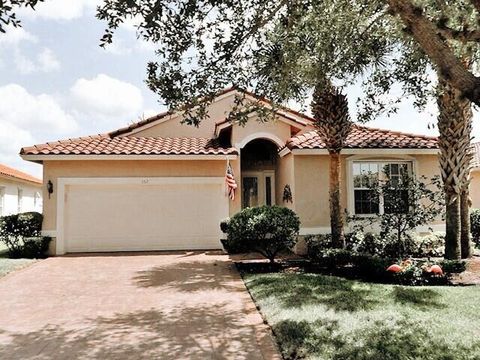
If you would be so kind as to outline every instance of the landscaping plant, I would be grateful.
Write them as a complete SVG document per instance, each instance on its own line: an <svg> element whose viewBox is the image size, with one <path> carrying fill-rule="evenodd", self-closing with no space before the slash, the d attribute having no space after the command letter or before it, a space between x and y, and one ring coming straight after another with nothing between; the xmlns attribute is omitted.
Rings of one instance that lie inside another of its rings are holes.
<svg viewBox="0 0 480 360"><path fill-rule="evenodd" d="M260 206L247 208L236 214L228 221L228 225L222 225L227 235L226 243L227 251L233 250L238 252L238 250L258 252L273 263L278 253L283 250L291 249L296 243L300 225L300 221L295 212L287 208L276 206Z"/></svg>
<svg viewBox="0 0 480 360"><path fill-rule="evenodd" d="M470 214L471 220L471 227L472 239L476 246L480 248L480 209L473 209Z"/></svg>
<svg viewBox="0 0 480 360"><path fill-rule="evenodd" d="M371 195L374 199L378 199L382 196L384 200L384 212L368 218L353 216L349 218L356 230L361 232L366 227L380 226L380 236L385 245L383 250L386 256L396 258L402 258L413 254L416 246L414 239L417 227L429 225L434 221L440 219L444 212L444 197L439 177L434 177L428 183L423 175L418 181L414 176L404 174L399 178L393 178L379 179L371 184Z"/></svg>
<svg viewBox="0 0 480 360"><path fill-rule="evenodd" d="M6 245L9 257L14 258L38 258L43 257L48 249L50 238L41 236L41 230L43 218L42 214L35 212L22 213L0 217L0 241Z"/></svg>

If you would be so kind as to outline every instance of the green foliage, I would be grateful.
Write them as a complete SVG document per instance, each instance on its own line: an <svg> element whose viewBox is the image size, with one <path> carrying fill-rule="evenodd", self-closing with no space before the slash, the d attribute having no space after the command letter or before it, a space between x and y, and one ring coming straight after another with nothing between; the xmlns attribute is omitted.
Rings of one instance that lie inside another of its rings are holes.
<svg viewBox="0 0 480 360"><path fill-rule="evenodd" d="M43 218L42 214L35 212L22 213L0 217L0 242L4 243L8 249L8 253L10 257L15 258L25 257L30 258L36 258L43 257L48 249L50 238L41 236L41 230Z"/></svg>
<svg viewBox="0 0 480 360"><path fill-rule="evenodd" d="M371 217L350 216L349 220L357 231L362 231L365 226L371 226L380 225L380 236L385 242L384 252L386 256L404 257L410 255L414 252L415 244L414 240L416 228L430 224L444 214L444 195L439 177L434 177L429 181L423 176L418 179L407 174L402 174L401 178L396 178L374 181L370 187L373 195L377 200L381 195L384 200L384 212Z"/></svg>
<svg viewBox="0 0 480 360"><path fill-rule="evenodd" d="M403 36L394 17L386 16L386 4L378 0L354 2L348 0L306 1L246 0L231 2L220 2L212 0L189 1L183 0L173 2L150 0L139 2L126 2L118 0L106 0L97 13L97 17L107 22L107 29L101 41L103 47L112 42L114 32L123 22L132 17L139 19L138 36L156 43L158 60L148 64L148 86L155 92L172 108L187 109L186 123L197 125L206 114L205 109L216 93L231 84L250 89L259 95L273 100L278 105L294 99L303 104L313 87L323 80L335 80L341 86L346 86L354 82L360 75L369 78L376 68L385 68L391 58L397 58L401 48L398 43L398 38ZM241 97L229 117L241 122L245 121L251 109ZM253 107L262 108L263 104L259 102Z"/></svg>
<svg viewBox="0 0 480 360"><path fill-rule="evenodd" d="M401 261L402 258L398 256L398 245L395 237L385 238L379 235L373 234L352 233L346 235L347 249L336 249L332 248L331 236L327 234L319 235L309 235L305 238L307 246L307 257L315 264L333 273L357 277L370 281L391 283L407 285L430 285L447 283L447 276L454 273L465 271L465 263L456 261L446 261L438 263L442 268L446 276L435 276L427 271L430 266L437 263L424 260L411 260ZM428 257L432 254L431 244L437 245L442 243L442 238L435 235L431 235L424 237L418 237L419 241L415 241L412 237L406 252L411 256ZM400 261L403 271L395 274L385 271L389 266ZM401 246L405 246L403 240Z"/></svg>
<svg viewBox="0 0 480 360"><path fill-rule="evenodd" d="M376 234L368 232L355 231L346 235L346 250L359 254L373 256L377 256L388 259L401 259L408 256L423 257L438 257L443 255L444 235L432 234L421 236L416 236L413 234L407 234L406 239L402 239L398 243L398 237L395 236ZM309 235L305 236L305 241L307 245L307 256L311 259L318 261L318 259L324 258L326 254L332 250L333 246L330 234L321 234L317 235Z"/></svg>
<svg viewBox="0 0 480 360"><path fill-rule="evenodd" d="M439 261L439 265L446 274L456 274L464 272L466 269L466 263L465 261L457 260L444 260L440 262Z"/></svg>
<svg viewBox="0 0 480 360"><path fill-rule="evenodd" d="M300 223L298 216L290 209L278 206L263 206L247 208L236 214L228 221L226 246L228 251L253 251L258 252L273 262L279 251L290 249L296 244Z"/></svg>
<svg viewBox="0 0 480 360"><path fill-rule="evenodd" d="M471 220L471 227L472 239L476 246L480 248L480 209L473 209L470 216Z"/></svg>
<svg viewBox="0 0 480 360"><path fill-rule="evenodd" d="M415 256L420 257L442 257L444 254L445 238L444 234L431 233L429 234L416 236L414 239L417 249L414 254Z"/></svg>
<svg viewBox="0 0 480 360"><path fill-rule="evenodd" d="M285 359L292 359L377 360L463 360L480 358L480 343L477 332L480 315L478 311L478 300L480 296L480 286L461 287L457 286L415 287L368 283L320 274L302 273L296 274L270 273L266 274L244 274L245 282L252 296L273 331L281 352Z"/></svg>
<svg viewBox="0 0 480 360"><path fill-rule="evenodd" d="M20 8L24 7L28 7L34 9L37 3L45 1L43 0L2 0L0 3L0 33L5 33L6 30L6 26L10 25L14 27L18 27L22 25L16 15L16 11Z"/></svg>
<svg viewBox="0 0 480 360"><path fill-rule="evenodd" d="M230 220L229 218L225 219L220 222L220 229L223 233L227 233L228 232L228 228Z"/></svg>

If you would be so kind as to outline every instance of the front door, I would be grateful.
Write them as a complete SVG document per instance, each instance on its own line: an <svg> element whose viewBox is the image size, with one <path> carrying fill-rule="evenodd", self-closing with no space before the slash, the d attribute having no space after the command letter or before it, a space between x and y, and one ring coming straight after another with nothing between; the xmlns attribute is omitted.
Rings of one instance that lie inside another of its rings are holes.
<svg viewBox="0 0 480 360"><path fill-rule="evenodd" d="M262 171L243 172L242 176L242 208L266 205L270 206L275 204L275 175L273 170L266 170Z"/></svg>

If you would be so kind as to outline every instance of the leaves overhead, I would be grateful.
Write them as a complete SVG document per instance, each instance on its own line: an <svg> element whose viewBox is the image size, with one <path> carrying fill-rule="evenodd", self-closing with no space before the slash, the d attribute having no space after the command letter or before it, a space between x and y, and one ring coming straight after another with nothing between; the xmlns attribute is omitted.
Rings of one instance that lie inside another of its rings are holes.
<svg viewBox="0 0 480 360"><path fill-rule="evenodd" d="M417 107L423 107L436 81L430 66L431 62L410 35L410 30L391 8L392 0L266 0L166 0L106 0L98 10L97 17L107 22L107 28L101 42L104 47L112 42L114 33L121 23L131 19L138 20L138 36L157 44L157 59L148 64L147 84L172 108L201 109L220 90L230 85L251 89L261 96L267 97L279 104L293 99L303 104L319 78L329 79L339 86L345 86L362 79L363 96L358 103L358 119L366 121L381 113L394 112L399 99L407 95L415 96ZM475 32L478 27L478 14L470 0L448 1L420 0L415 2L419 12L435 25L443 38L456 50L457 45L478 47ZM200 110L186 119L189 123L198 124L204 113ZM391 98L385 96L397 83L401 83L401 94ZM198 96L206 102L198 102Z"/></svg>
<svg viewBox="0 0 480 360"><path fill-rule="evenodd" d="M45 0L0 0L0 32L5 34L6 30L6 26L10 26L17 27L21 26L21 21L17 18L16 13L17 9L23 7L29 7L34 9L37 4Z"/></svg>

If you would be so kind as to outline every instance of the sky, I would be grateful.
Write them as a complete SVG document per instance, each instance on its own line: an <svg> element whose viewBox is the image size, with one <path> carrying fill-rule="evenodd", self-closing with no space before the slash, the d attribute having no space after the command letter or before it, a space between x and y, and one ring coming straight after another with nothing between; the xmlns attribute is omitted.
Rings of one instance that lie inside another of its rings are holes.
<svg viewBox="0 0 480 360"><path fill-rule="evenodd" d="M0 34L0 162L38 177L42 177L42 166L22 160L18 154L22 147L56 140L101 133L113 130L165 110L156 94L152 93L145 84L147 62L155 59L155 45L137 39L133 24L124 25L115 33L114 43L106 49L99 47L105 24L95 18L95 8L101 0L48 0L38 4L36 11L24 10L17 14L23 23L23 28L8 28L6 34ZM367 124L370 126L421 134L436 135L436 129L428 129L428 123L435 123L436 107L431 103L425 112L419 113L412 105L412 100L407 98L402 102L398 113L388 118L382 117ZM352 86L346 91L351 105L361 93L361 86ZM474 136L480 140L480 116L475 110Z"/></svg>

